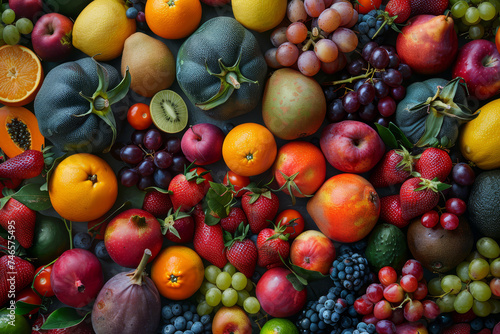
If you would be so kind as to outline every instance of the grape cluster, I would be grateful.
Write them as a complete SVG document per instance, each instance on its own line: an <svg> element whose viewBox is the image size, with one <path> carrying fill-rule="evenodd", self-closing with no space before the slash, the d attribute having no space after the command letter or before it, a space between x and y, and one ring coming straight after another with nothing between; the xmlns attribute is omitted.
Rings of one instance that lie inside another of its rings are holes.
<svg viewBox="0 0 500 334"><path fill-rule="evenodd" d="M272 32L270 38L274 48L269 49L265 55L266 62L271 68L292 67L297 69L306 76L314 76L321 70L329 75L339 71L345 67L347 60L345 55L355 50L358 45L358 38L355 32L350 29L358 22L358 14L350 2L342 2L330 0L306 0L304 1L292 1L287 8L287 16L291 23L288 27L279 27Z"/></svg>
<svg viewBox="0 0 500 334"><path fill-rule="evenodd" d="M500 0L489 0L485 1L481 0L450 0L451 15L455 20L456 24L455 26L459 33L467 33L470 39L480 39L495 36L496 31L500 25L500 20L497 14L500 13Z"/></svg>
<svg viewBox="0 0 500 334"><path fill-rule="evenodd" d="M141 190L154 186L164 189L168 189L170 182L174 176L183 172L186 165L190 162L186 159L181 150L181 142L179 138L175 137L167 137L156 128L146 130L137 130L132 133L131 138L132 142L126 145L122 143L116 143L112 148L111 153L115 159L122 161L133 167L125 167L120 170L118 177L122 185L126 187L131 187L135 185Z"/></svg>
<svg viewBox="0 0 500 334"><path fill-rule="evenodd" d="M161 334L172 334L176 333L193 334L207 334L212 333L211 326L212 328L212 322L209 314L201 316L196 312L196 305L185 301L177 303L163 306L161 315L162 317L162 321Z"/></svg>
<svg viewBox="0 0 500 334"><path fill-rule="evenodd" d="M358 32L358 38L359 42L358 47L362 48L367 44L373 40L373 41L381 45L384 41L384 38L389 29L389 25L385 24L384 26L384 18L379 16L377 10L373 10L366 14L359 14L358 21L354 27L353 26L353 31ZM380 8L383 10L383 7Z"/></svg>
<svg viewBox="0 0 500 334"><path fill-rule="evenodd" d="M371 275L370 273L367 259L361 255L352 251L347 251L334 260L331 270L330 277L333 280L336 287L340 287L352 291L358 291L371 280Z"/></svg>
<svg viewBox="0 0 500 334"><path fill-rule="evenodd" d="M463 262L456 267L456 275L447 275L441 278L433 278L428 284L430 294L438 297L436 301L442 312L450 312L455 311L459 313L465 313L472 309L476 316L485 317L491 314L495 314L500 313L500 275L500 247L494 239L487 237L483 237L476 242L476 250Z"/></svg>
<svg viewBox="0 0 500 334"><path fill-rule="evenodd" d="M21 34L26 35L30 34L33 29L33 23L30 19L26 18L20 18L16 20L16 15L13 9L8 8L8 4L2 4L2 8L0 28L0 46L7 44L11 45L15 45L19 43L21 39Z"/></svg>
<svg viewBox="0 0 500 334"><path fill-rule="evenodd" d="M411 70L409 66L401 62L393 46L380 46L374 42L369 42L362 50L361 57L351 62L347 67L347 73L338 81L326 83L325 95L328 102L327 115L330 122L338 122L345 119L369 122L376 121L382 125L388 126L389 118L396 112L396 101L402 100L406 94L406 90L402 83L411 77Z"/></svg>
<svg viewBox="0 0 500 334"><path fill-rule="evenodd" d="M210 313L221 304L227 307L231 307L237 304L242 307L248 314L257 314L260 310L260 304L256 297L250 295L255 293L254 288L254 283L243 274L236 269L232 264L227 263L222 270L214 265L207 266L205 269L205 278L199 290L197 311L200 316Z"/></svg>

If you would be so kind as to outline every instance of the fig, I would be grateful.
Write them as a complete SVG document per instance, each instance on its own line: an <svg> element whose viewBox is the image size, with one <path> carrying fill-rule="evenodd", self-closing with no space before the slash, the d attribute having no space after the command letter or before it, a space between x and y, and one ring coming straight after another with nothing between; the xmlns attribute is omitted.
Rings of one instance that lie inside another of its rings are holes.
<svg viewBox="0 0 500 334"><path fill-rule="evenodd" d="M161 305L160 296L158 291L152 280L148 277L144 270L152 253L149 249L145 249L143 257L136 270L129 272L123 272L116 275L107 281L99 293L93 307L92 314L92 325L96 334L112 334L116 333L125 334L131 334L140 333L144 334L155 333L160 323Z"/></svg>

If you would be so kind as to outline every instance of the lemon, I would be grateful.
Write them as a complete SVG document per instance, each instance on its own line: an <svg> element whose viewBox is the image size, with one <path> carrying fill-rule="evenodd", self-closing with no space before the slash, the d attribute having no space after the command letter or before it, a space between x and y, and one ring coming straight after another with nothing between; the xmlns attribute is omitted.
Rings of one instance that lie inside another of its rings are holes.
<svg viewBox="0 0 500 334"><path fill-rule="evenodd" d="M300 334L296 326L290 320L282 318L273 318L265 323L260 332L260 334Z"/></svg>
<svg viewBox="0 0 500 334"><path fill-rule="evenodd" d="M231 3L235 19L247 28L259 32L264 32L277 26L283 19L285 17L287 5L287 0L251 0L253 1L245 0L232 0Z"/></svg>
<svg viewBox="0 0 500 334"><path fill-rule="evenodd" d="M125 40L136 31L136 23L134 19L127 19L126 14L127 7L123 0L94 0L84 8L75 21L73 28L73 45L80 50L89 56L94 56L95 60L106 61L119 57L123 51Z"/></svg>
<svg viewBox="0 0 500 334"><path fill-rule="evenodd" d="M498 130L500 127L500 99L497 99L480 108L480 114L473 120L465 124L461 129L460 146L461 152L464 157L476 164L476 166L484 170L488 170L495 169L500 167L500 154L498 154L498 147L500 147L500 133Z"/></svg>

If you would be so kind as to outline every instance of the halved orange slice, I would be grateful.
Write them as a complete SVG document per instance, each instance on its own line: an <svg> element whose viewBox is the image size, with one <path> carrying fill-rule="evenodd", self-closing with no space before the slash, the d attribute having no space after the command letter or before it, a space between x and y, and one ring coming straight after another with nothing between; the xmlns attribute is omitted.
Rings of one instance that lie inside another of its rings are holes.
<svg viewBox="0 0 500 334"><path fill-rule="evenodd" d="M26 47L18 45L5 45L0 48L0 103L9 106L23 106L33 101L42 83L44 75L40 60L33 51Z"/></svg>

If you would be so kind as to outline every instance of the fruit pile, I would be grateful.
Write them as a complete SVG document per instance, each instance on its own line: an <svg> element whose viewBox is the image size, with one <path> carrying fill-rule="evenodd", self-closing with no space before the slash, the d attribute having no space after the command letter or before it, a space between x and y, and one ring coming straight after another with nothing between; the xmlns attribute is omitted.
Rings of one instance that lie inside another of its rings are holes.
<svg viewBox="0 0 500 334"><path fill-rule="evenodd" d="M500 144L500 0L170 0L11 0L0 3L0 333L17 333L175 334L179 333L500 334L500 156L497 151Z"/></svg>

